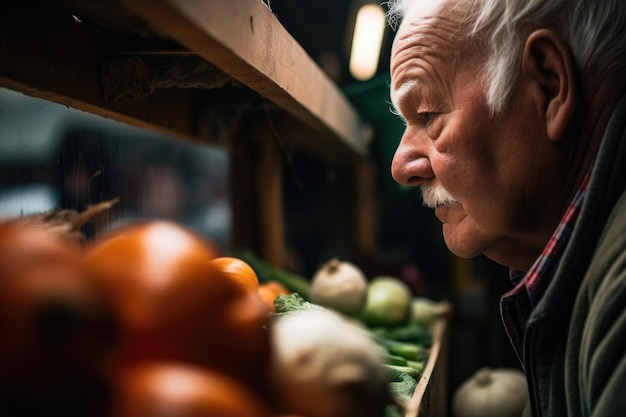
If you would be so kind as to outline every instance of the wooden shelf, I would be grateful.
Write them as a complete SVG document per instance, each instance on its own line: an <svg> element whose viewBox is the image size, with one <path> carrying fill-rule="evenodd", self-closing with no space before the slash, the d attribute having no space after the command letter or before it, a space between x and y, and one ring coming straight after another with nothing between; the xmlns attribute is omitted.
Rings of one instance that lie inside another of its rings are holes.
<svg viewBox="0 0 626 417"><path fill-rule="evenodd" d="M271 110L277 131L300 131L298 135L286 135L293 145L332 162L366 158L371 132L342 93L283 27L262 0L26 0L1 6L0 29L0 85L103 116L165 132L186 139L204 141L215 141L209 134L215 127L206 125L209 113L217 113L219 121L227 112L223 107L232 104L223 98L245 100L247 106L240 106L262 113Z"/></svg>
<svg viewBox="0 0 626 417"><path fill-rule="evenodd" d="M285 250L280 166L285 154L297 150L314 156L321 161L356 176L369 164L368 151L372 131L341 91L284 28L266 5L260 0L16 0L0 5L0 86L108 118L155 131L180 139L223 146L230 152L232 169L230 183L233 192L234 244L251 248L275 265L283 265ZM359 200L356 206L367 207L374 204L371 193L361 192L355 197L345 197ZM372 232L355 237L357 247L372 247ZM374 230L367 223L375 219L361 216L355 230ZM374 186L361 180L361 187Z"/></svg>

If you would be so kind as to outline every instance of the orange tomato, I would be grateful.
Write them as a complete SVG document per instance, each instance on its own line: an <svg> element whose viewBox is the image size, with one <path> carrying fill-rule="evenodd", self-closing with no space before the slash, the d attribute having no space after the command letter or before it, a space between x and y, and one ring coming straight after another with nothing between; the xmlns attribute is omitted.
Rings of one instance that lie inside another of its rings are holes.
<svg viewBox="0 0 626 417"><path fill-rule="evenodd" d="M263 398L231 377L208 369L173 363L148 363L125 370L120 376L117 385L117 391L111 412L111 417L204 417L208 416L231 417L269 417L273 415L269 406Z"/></svg>
<svg viewBox="0 0 626 417"><path fill-rule="evenodd" d="M256 290L259 286L259 280L257 275L253 268L247 263L241 259L234 257L217 257L210 262L215 265L233 280L247 288Z"/></svg>
<svg viewBox="0 0 626 417"><path fill-rule="evenodd" d="M265 381L269 351L269 338L266 328L269 310L255 291L246 290L211 262L219 251L197 234L175 223L164 221L148 221L129 225L85 248L84 262L93 277L114 302L122 328L122 347L119 360L121 364L150 360L173 360L200 364L234 376L253 385L262 386Z"/></svg>
<svg viewBox="0 0 626 417"><path fill-rule="evenodd" d="M276 298L280 295L288 295L291 293L281 282L271 280L260 284L258 289L258 293L263 301L265 302L272 312L275 311L275 307L274 302Z"/></svg>

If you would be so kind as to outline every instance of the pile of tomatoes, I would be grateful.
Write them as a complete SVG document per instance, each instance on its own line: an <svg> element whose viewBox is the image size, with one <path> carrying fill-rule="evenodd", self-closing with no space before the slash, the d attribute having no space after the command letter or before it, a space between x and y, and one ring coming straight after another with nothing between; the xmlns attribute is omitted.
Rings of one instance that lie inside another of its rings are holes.
<svg viewBox="0 0 626 417"><path fill-rule="evenodd" d="M125 226L104 237L80 246L43 227L23 221L7 221L0 224L0 416L125 417L192 417L209 416L232 417L271 417L279 415L265 391L270 348L267 325L275 296L288 290L276 284L260 284L254 271L242 260L226 256L212 242L177 224L165 221L148 221Z"/></svg>

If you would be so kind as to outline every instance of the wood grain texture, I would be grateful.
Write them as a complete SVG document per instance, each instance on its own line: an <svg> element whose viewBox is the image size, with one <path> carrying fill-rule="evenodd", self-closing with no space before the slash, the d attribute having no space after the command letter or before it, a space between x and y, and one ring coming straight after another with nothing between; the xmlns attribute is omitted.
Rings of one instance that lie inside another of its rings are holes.
<svg viewBox="0 0 626 417"><path fill-rule="evenodd" d="M447 311L447 313L441 315L432 325L433 341L429 356L422 375L418 382L413 395L405 413L405 417L447 417L447 393L446 389L447 383L447 338L451 313L451 305L447 302L442 302L441 311Z"/></svg>
<svg viewBox="0 0 626 417"><path fill-rule="evenodd" d="M152 23L156 28L202 56L233 77L322 133L336 136L347 146L359 155L366 155L370 137L369 131L343 94L281 25L271 11L259 0L122 0L130 9Z"/></svg>
<svg viewBox="0 0 626 417"><path fill-rule="evenodd" d="M254 93L277 113L286 113L284 126L295 127L294 144L324 159L344 162L367 157L371 131L339 88L334 84L284 28L268 8L259 0L24 0L24 4L15 4L0 15L0 85L31 95L113 119L158 131L180 138L206 142L212 139L203 136L198 115L219 107L221 103L203 99L213 96L210 88L232 91L218 85L234 85L228 79L220 81L215 88L206 79L213 66L238 84ZM120 57L132 71L112 77L102 70L125 68L119 65ZM208 66L195 77L188 63L202 59ZM146 75L145 79L136 79L138 70ZM209 103L208 109L199 107L198 102ZM169 63L173 66L164 73L163 66ZM129 80L127 86L119 80Z"/></svg>

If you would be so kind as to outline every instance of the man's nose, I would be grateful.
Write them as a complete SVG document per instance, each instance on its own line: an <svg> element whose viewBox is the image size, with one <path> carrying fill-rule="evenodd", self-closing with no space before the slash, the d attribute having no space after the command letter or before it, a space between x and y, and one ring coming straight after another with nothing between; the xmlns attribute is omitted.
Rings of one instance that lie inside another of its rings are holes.
<svg viewBox="0 0 626 417"><path fill-rule="evenodd" d="M394 155L391 166L391 173L395 181L402 185L409 186L419 186L428 180L434 177L434 173L432 169L431 163L428 157L426 148L418 141L416 136L412 136L405 132Z"/></svg>

